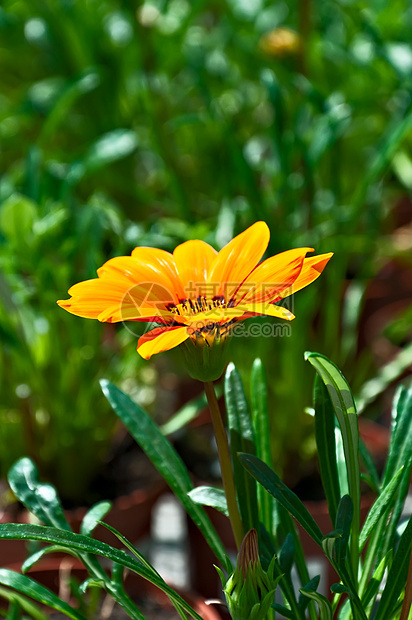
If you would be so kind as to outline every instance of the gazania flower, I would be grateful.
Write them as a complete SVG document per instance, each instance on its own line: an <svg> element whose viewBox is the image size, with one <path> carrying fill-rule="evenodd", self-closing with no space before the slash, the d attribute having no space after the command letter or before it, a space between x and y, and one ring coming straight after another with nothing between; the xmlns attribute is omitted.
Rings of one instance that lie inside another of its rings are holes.
<svg viewBox="0 0 412 620"><path fill-rule="evenodd" d="M295 316L288 310L276 303L311 283L321 274L332 253L306 258L306 253L314 251L310 248L298 248L281 253L258 264L268 245L270 233L265 222L257 222L235 238L219 252L205 242L198 240L188 241L178 246L172 254L157 248L137 247L130 256L112 258L97 271L98 278L78 283L69 290L72 299L57 302L62 307L76 315L105 322L117 322L126 320L152 322L159 324L139 339L137 350L143 358L148 359L154 354L173 348L185 342L190 350L201 349L201 367L212 363L210 356L224 341L236 323L253 316L267 315L292 321Z"/></svg>

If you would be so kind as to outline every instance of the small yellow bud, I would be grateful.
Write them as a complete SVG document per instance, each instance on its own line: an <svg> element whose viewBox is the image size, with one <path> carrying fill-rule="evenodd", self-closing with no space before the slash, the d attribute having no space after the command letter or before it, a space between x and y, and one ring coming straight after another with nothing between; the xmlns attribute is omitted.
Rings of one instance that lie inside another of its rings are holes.
<svg viewBox="0 0 412 620"><path fill-rule="evenodd" d="M266 33L260 38L259 45L260 49L266 54L270 56L280 57L279 58L297 54L299 52L301 45L301 39L298 33L286 27L280 27Z"/></svg>

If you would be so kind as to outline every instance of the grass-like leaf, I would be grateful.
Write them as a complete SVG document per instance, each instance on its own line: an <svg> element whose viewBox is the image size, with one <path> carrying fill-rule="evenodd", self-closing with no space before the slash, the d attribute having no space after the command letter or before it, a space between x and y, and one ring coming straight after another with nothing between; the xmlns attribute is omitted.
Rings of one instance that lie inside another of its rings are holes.
<svg viewBox="0 0 412 620"><path fill-rule="evenodd" d="M335 416L330 397L324 384L317 374L315 378L314 391L315 425L316 440L320 472L332 523L335 523L340 496L340 489L336 456L335 439Z"/></svg>
<svg viewBox="0 0 412 620"><path fill-rule="evenodd" d="M360 534L359 543L359 550L362 550L369 536L378 522L385 513L388 507L392 503L398 489L401 480L405 472L403 466L401 468L382 491L371 508L366 519Z"/></svg>
<svg viewBox="0 0 412 620"><path fill-rule="evenodd" d="M239 461L238 454L244 452L255 454L256 452L253 429L248 405L240 376L232 362L227 368L224 387L230 439L230 447L236 488L242 520L245 531L258 527L258 515L256 483L247 473Z"/></svg>
<svg viewBox="0 0 412 620"><path fill-rule="evenodd" d="M65 547L70 551L76 550L80 552L98 555L106 558L136 573L163 591L170 598L175 601L193 617L197 620L201 620L200 616L181 597L150 569L124 551L114 548L107 544L89 537L51 527L23 524L0 524L0 539L36 540Z"/></svg>
<svg viewBox="0 0 412 620"><path fill-rule="evenodd" d="M187 495L193 488L189 474L183 462L170 443L147 413L120 390L108 381L102 379L101 384L103 392L115 412L125 425L133 437L164 478L189 515L200 529L213 552L221 563L225 566L225 549L204 510Z"/></svg>
<svg viewBox="0 0 412 620"><path fill-rule="evenodd" d="M34 463L29 458L25 457L18 460L11 468L8 475L8 480L11 488L15 494L28 510L32 512L43 524L70 531L70 527L64 515L62 507L59 498L55 489L52 485L40 483L38 477L38 471Z"/></svg>
<svg viewBox="0 0 412 620"><path fill-rule="evenodd" d="M248 454L241 454L239 457L245 467L260 484L274 497L283 505L286 509L300 524L321 548L323 535L319 527L302 502L280 479L275 472L259 459L255 456Z"/></svg>
<svg viewBox="0 0 412 620"><path fill-rule="evenodd" d="M268 406L267 399L267 386L264 374L263 365L261 359L256 359L253 364L252 368L250 388L251 386L252 420L254 430L256 449L256 455L269 466L272 465L270 441L271 436L270 432ZM266 493L262 486L258 484L257 493L261 520L268 531L272 531L273 517L273 511L276 507L270 494Z"/></svg>
<svg viewBox="0 0 412 620"><path fill-rule="evenodd" d="M224 490L222 489L210 486L199 486L196 487L188 493L189 497L196 503L202 505L212 507L229 517L226 498Z"/></svg>
<svg viewBox="0 0 412 620"><path fill-rule="evenodd" d="M86 620L86 618L71 606L63 601L55 594L29 577L7 569L0 569L0 584L7 586L33 599L58 611L75 620Z"/></svg>
<svg viewBox="0 0 412 620"><path fill-rule="evenodd" d="M348 477L349 493L353 503L354 513L351 537L351 568L354 579L356 580L358 565L358 545L360 525L360 479L359 446L359 433L358 422L354 400L349 385L338 368L326 357L317 353L305 352L305 359L311 363L324 383L328 391L335 414L338 420L341 431Z"/></svg>
<svg viewBox="0 0 412 620"><path fill-rule="evenodd" d="M388 574L387 581L380 600L376 614L375 620L387 620L393 617L394 611L397 606L399 598L405 586L407 577L411 551L412 531L412 516L402 535L390 569Z"/></svg>

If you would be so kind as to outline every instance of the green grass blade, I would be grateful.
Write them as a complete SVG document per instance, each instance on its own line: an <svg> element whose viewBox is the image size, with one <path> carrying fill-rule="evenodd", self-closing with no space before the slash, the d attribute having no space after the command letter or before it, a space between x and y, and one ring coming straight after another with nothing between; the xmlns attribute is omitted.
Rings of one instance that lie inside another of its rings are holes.
<svg viewBox="0 0 412 620"><path fill-rule="evenodd" d="M202 409L208 406L206 395L203 391L199 396L189 401L164 424L160 428L163 434L167 436L172 434L180 430L190 422L195 419ZM215 385L216 393L216 397L219 398L222 392L219 391L220 385Z"/></svg>
<svg viewBox="0 0 412 620"><path fill-rule="evenodd" d="M333 615L332 614L332 608L328 600L322 595L318 593L311 590L306 590L302 588L298 591L303 595L317 602L319 608L320 620L332 620Z"/></svg>
<svg viewBox="0 0 412 620"><path fill-rule="evenodd" d="M381 493L373 505L369 512L360 534L359 543L359 550L361 552L369 536L392 502L397 491L400 483L405 473L404 467L401 468L385 488L383 488ZM408 484L409 482L409 476L408 478Z"/></svg>
<svg viewBox="0 0 412 620"><path fill-rule="evenodd" d="M245 452L252 454L256 453L252 423L240 375L233 364L229 364L225 377L225 397L228 419L228 423L230 438L230 447L236 488L241 516L245 531L258 527L259 520L258 515L256 482L249 476L239 460L238 453Z"/></svg>
<svg viewBox="0 0 412 620"><path fill-rule="evenodd" d="M411 551L412 533L412 516L402 535L390 569L388 575L386 584L382 594L374 620L387 620L394 617L394 611L397 606L399 598L405 586L408 572Z"/></svg>
<svg viewBox="0 0 412 620"><path fill-rule="evenodd" d="M187 494L196 504L212 507L229 517L225 492L223 489L210 486L200 486L195 488Z"/></svg>
<svg viewBox="0 0 412 620"><path fill-rule="evenodd" d="M25 457L18 460L11 468L8 475L8 480L11 488L15 494L28 510L32 512L42 523L66 530L70 531L71 529L64 515L62 507L59 498L55 489L52 485L40 483L38 477L38 471L34 463L28 458Z"/></svg>
<svg viewBox="0 0 412 620"><path fill-rule="evenodd" d="M334 523L336 519L337 510L340 498L340 491L335 444L335 415L327 389L317 374L315 378L314 391L315 425L316 440L320 472L332 523Z"/></svg>
<svg viewBox="0 0 412 620"><path fill-rule="evenodd" d="M270 467L272 463L270 444L270 431L267 398L267 385L265 379L262 361L257 358L252 365L251 385L252 420L256 445L256 455ZM267 493L260 484L257 489L261 520L268 532L272 531L273 515L273 510L276 509L272 497Z"/></svg>
<svg viewBox="0 0 412 620"><path fill-rule="evenodd" d="M87 536L54 528L37 525L19 524L0 524L0 539L36 540L65 547L70 551L78 551L84 553L102 556L136 573L163 591L167 596L175 601L193 617L197 620L202 620L192 609L173 589L166 585L162 578L158 577L142 563L124 551L114 548L107 544Z"/></svg>
<svg viewBox="0 0 412 620"><path fill-rule="evenodd" d="M302 502L280 479L272 469L255 456L248 454L241 454L239 457L244 466L259 483L284 506L284 507L300 524L316 543L322 548L322 532Z"/></svg>
<svg viewBox="0 0 412 620"><path fill-rule="evenodd" d="M13 600L17 601L20 606L24 611L28 613L33 620L48 620L48 616L47 616L34 604L30 600L14 591L10 590L6 588L0 587L0 598L5 598L6 600L13 601Z"/></svg>
<svg viewBox="0 0 412 620"><path fill-rule="evenodd" d="M225 550L209 519L203 509L193 502L188 494L193 488L188 472L184 464L170 443L146 412L110 382L102 379L101 384L103 392L114 410L134 438L164 478L176 496L181 502L188 514L199 528L219 561L225 566Z"/></svg>
<svg viewBox="0 0 412 620"><path fill-rule="evenodd" d="M305 359L312 364L326 386L342 433L343 445L348 476L349 494L352 500L354 509L354 515L351 536L351 550L350 559L353 578L357 580L358 564L358 554L360 523L360 485L359 438L358 422L355 405L349 385L338 368L324 356L317 353L305 352Z"/></svg>
<svg viewBox="0 0 412 620"><path fill-rule="evenodd" d="M82 520L80 528L80 533L84 535L91 535L92 533L99 523L110 511L112 507L112 503L108 501L101 501L90 508L85 515Z"/></svg>
<svg viewBox="0 0 412 620"><path fill-rule="evenodd" d="M81 614L69 605L63 601L56 595L43 586L26 576L7 569L0 569L0 584L12 588L16 591L56 610L75 620L86 620L85 616Z"/></svg>

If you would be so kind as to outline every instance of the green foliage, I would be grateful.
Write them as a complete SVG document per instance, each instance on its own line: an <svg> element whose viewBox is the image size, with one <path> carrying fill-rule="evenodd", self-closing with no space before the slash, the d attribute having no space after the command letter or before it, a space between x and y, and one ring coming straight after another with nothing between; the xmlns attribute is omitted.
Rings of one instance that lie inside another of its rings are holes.
<svg viewBox="0 0 412 620"><path fill-rule="evenodd" d="M253 221L265 218L271 229L270 253L302 245L336 253L323 279L297 297L292 339L279 327L274 356L272 338L257 338L252 351L247 343L236 342L237 368L243 376L256 353L263 359L270 378L268 408L284 412L272 418L272 448L286 474L288 460L300 457L302 464L313 455L312 430L303 412L311 391L311 377L301 358L305 349L321 350L340 365L357 393L374 372L373 356L366 348L358 357L356 335L369 282L389 255L411 263L406 251L395 247L390 238L399 196L411 191L410 126L410 14L407 2L385 3L321 3L309 18L300 15L307 3L287 5L280 1L211 3L148 0L137 7L112 1L66 3L4 0L0 17L0 74L3 82L0 106L0 266L4 279L0 284L0 336L5 345L0 356L3 401L0 411L0 472L4 475L15 459L28 453L68 498L84 494L110 439L113 421L95 382L102 376L119 379L118 351L127 344L133 361L132 337L60 313L54 305L74 282L94 276L96 268L113 254L126 253L136 245L150 245L172 250L177 243L197 236L220 246ZM370 403L410 365L410 354L392 362L390 371L361 392L362 407ZM298 33L300 48L281 52L262 46L262 37L285 25ZM68 461L74 480L83 481L85 489L74 488L64 469ZM300 390L293 389L293 376L300 376ZM75 408L70 400L72 393L78 394ZM297 429L289 434L289 422Z"/></svg>
<svg viewBox="0 0 412 620"><path fill-rule="evenodd" d="M190 498L189 493L193 487L189 474L183 462L167 438L163 435L158 427L145 411L135 403L126 395L106 380L102 380L101 384L103 392L113 408L130 433L162 475L172 490L179 499L194 522L200 529L219 561L224 565L226 561L225 551L219 538L205 512Z"/></svg>

